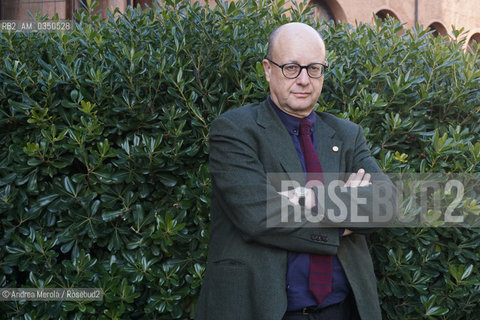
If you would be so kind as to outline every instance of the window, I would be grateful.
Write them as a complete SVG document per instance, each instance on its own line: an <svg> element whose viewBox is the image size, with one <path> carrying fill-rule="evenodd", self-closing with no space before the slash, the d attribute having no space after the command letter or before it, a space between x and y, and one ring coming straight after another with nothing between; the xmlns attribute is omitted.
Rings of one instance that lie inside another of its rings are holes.
<svg viewBox="0 0 480 320"><path fill-rule="evenodd" d="M479 49L480 51L480 33L474 33L470 38L468 42L467 48L470 52L474 53L475 51L475 45L477 45L477 49Z"/></svg>

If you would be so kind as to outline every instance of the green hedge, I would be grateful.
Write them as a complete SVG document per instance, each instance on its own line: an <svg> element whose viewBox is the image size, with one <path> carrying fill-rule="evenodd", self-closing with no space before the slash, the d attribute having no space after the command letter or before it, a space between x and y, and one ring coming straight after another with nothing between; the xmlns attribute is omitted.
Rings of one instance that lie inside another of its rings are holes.
<svg viewBox="0 0 480 320"><path fill-rule="evenodd" d="M92 15L94 5L76 16L78 23L73 33L0 33L0 49L3 59L0 70L0 287L51 287L102 288L105 294L103 301L85 302L0 302L0 313L11 319L186 319L192 317L206 262L209 219L208 129L211 120L228 109L265 98L268 91L261 64L270 30L288 21L309 21L311 9L302 4L283 10L283 2L245 0L212 8L171 0L152 10L128 9L124 15L114 11L106 21ZM479 54L464 53L461 31L455 31L457 38L449 42L431 36L425 29L407 30L391 19L383 24L353 26L315 22L327 42L329 67L319 108L361 124L381 167L390 172L477 172L480 167L479 119L480 97ZM428 318L473 319L480 310L480 274L473 272L480 260L480 235L473 229L384 229L370 238L385 319Z"/></svg>

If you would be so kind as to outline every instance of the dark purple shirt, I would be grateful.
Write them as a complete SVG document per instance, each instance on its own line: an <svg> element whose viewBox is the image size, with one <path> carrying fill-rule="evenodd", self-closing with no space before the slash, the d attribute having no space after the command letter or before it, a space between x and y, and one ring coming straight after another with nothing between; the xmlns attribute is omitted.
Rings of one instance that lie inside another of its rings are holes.
<svg viewBox="0 0 480 320"><path fill-rule="evenodd" d="M288 261L286 278L287 290L288 311L299 310L305 307L317 307L322 308L332 304L338 303L344 300L351 290L346 276L337 256L333 256L332 263L333 270L332 281L332 291L319 305L312 294L309 289L309 270L310 258L308 253L290 252ZM279 109L273 102L269 96L268 98L269 102L280 118L285 126L291 137L304 171L306 171L304 158L299 139L299 125L300 119L290 115ZM313 112L306 118L311 124L312 141L315 146L316 142L313 133L315 129L315 112ZM339 234L343 233L344 229L339 229Z"/></svg>

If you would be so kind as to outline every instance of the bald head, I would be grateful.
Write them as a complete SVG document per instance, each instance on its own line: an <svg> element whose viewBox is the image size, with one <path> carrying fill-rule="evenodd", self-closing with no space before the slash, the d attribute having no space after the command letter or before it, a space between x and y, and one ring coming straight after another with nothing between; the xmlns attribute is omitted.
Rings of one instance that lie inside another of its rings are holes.
<svg viewBox="0 0 480 320"><path fill-rule="evenodd" d="M270 59L274 59L274 52L276 44L281 41L282 42L287 41L290 39L298 39L300 38L306 41L311 41L315 42L321 46L325 51L325 46L323 40L320 35L315 29L308 25L303 23L295 22L285 24L278 27L270 34L267 49L267 53L266 57Z"/></svg>

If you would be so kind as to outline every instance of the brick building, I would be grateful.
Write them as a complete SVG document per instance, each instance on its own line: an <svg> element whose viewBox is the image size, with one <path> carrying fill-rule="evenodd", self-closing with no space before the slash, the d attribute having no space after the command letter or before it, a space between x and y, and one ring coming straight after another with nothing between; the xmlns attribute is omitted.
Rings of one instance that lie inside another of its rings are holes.
<svg viewBox="0 0 480 320"><path fill-rule="evenodd" d="M457 29L463 28L468 32L466 35L468 44L475 42L480 43L480 7L477 0L405 0L401 1L393 0L313 0L309 2L316 6L316 13L321 16L338 21L346 21L352 24L356 22L371 22L374 13L378 17L383 18L389 15L406 24L407 28L414 27L417 23L434 30L435 34L445 36L452 36L452 25Z"/></svg>
<svg viewBox="0 0 480 320"><path fill-rule="evenodd" d="M374 14L381 18L389 15L406 24L407 29L418 23L434 30L436 35L451 36L452 25L458 29L463 27L467 32L467 43L471 45L474 42L480 43L480 7L477 0L405 0L401 1L393 0L311 0L310 4L315 6L316 14L320 17L337 21L345 21L352 24L356 22L371 22ZM85 6L86 0L0 0L0 19L7 20L14 20L29 19L29 11L34 14L37 10L43 15L51 16L57 12L60 18L71 19L74 11ZM109 8L118 8L123 12L127 6L150 5L156 0L98 0L99 4L96 10L103 13ZM213 0L206 0L213 4Z"/></svg>

